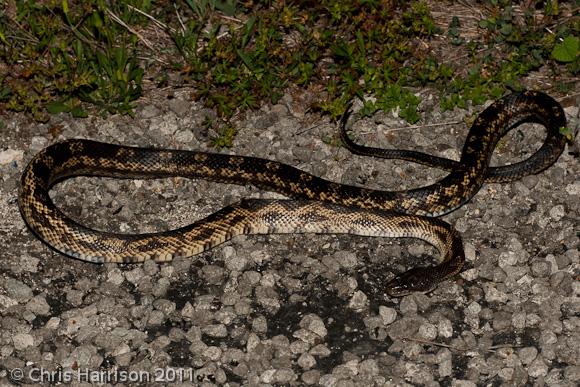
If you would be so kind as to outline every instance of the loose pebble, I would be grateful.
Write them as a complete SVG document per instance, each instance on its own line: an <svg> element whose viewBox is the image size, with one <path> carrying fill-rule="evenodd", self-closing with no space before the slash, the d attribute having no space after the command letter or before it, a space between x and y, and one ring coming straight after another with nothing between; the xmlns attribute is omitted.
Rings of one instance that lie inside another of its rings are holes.
<svg viewBox="0 0 580 387"><path fill-rule="evenodd" d="M0 165L6 165L12 163L16 161L21 161L23 158L24 152L20 150L8 149L0 151Z"/></svg>

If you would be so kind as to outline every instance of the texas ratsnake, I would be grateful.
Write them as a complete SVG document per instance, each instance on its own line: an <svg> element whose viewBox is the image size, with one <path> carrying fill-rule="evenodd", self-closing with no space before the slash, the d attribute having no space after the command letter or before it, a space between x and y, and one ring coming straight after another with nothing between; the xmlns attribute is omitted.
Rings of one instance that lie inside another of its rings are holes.
<svg viewBox="0 0 580 387"><path fill-rule="evenodd" d="M527 91L507 96L488 107L475 120L467 136L460 161L447 160L411 151L383 150L356 145L346 134L346 114L342 123L342 135L345 146L355 153L389 158L395 157L442 168L451 171L446 177L429 186L403 191L381 191L330 182L285 164L260 158L177 150L138 148L77 139L55 143L34 156L23 173L19 194L19 206L25 222L39 238L55 249L74 258L97 263L110 262L133 263L151 259L163 262L178 256L191 256L207 250L239 234L290 233L343 233L376 236L420 238L434 245L441 255L440 263L434 267L414 268L396 277L386 285L386 292L393 296L400 296L415 291L429 291L442 281L458 273L463 268L464 254L460 236L451 226L435 217L451 212L470 200L477 192L485 181L503 182L517 179L527 174L538 173L553 164L562 152L566 141L559 129L567 125L563 109L554 99L540 92ZM240 184L249 184L284 194L297 200L269 200L249 199L224 208L204 219L176 230L140 235L117 234L93 230L79 224L62 213L52 202L48 192L54 184L67 178L81 175L142 179L177 176ZM538 122L547 128L547 137L541 148L528 159L515 164L491 168L489 163L498 140L512 128L524 122Z"/></svg>

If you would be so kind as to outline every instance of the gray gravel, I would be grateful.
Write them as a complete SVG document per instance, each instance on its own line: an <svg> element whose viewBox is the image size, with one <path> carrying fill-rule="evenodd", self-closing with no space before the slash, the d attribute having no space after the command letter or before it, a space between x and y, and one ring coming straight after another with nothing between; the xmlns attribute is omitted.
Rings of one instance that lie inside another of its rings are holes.
<svg viewBox="0 0 580 387"><path fill-rule="evenodd" d="M48 124L39 125L22 115L4 116L1 132L0 239L3 252L0 264L0 385L35 385L68 380L78 385L90 385L85 378L108 385L131 378L141 381L133 385L175 384L180 386L299 385L346 386L452 385L456 386L501 385L576 386L580 381L580 312L579 251L580 188L578 160L567 152L547 172L509 184L487 184L469 204L446 217L463 235L468 263L465 272L426 295L416 294L399 299L385 298L381 286L396 273L429 260L435 250L421 241L323 235L243 236L194 258L176 260L168 264L96 265L77 261L53 252L29 233L19 215L16 200L20 172L34 153L56 140L79 137L126 144L204 150L212 133L200 129L205 116L214 114L189 102L186 90L168 97L160 92L141 101L135 117L73 119L66 115L53 116ZM337 128L321 117L304 113L301 105L287 95L279 105L264 108L237 122L240 132L230 153L260 156L288 163L331 180L381 189L414 188L440 179L446 173L399 161L384 161L350 155L346 150L333 146ZM51 193L56 203L74 218L91 227L129 233L163 230L185 225L243 197L277 197L253 188L182 179L145 181L79 178L62 183ZM415 149L457 158L467 131L466 123L480 108L439 113L431 96L424 92L424 125L451 121L456 124L403 129L404 123L391 112L355 123L358 140L377 146ZM499 164L521 157L540 146L543 131L528 124L500 145L495 158ZM566 108L569 118L577 117L578 107Z"/></svg>

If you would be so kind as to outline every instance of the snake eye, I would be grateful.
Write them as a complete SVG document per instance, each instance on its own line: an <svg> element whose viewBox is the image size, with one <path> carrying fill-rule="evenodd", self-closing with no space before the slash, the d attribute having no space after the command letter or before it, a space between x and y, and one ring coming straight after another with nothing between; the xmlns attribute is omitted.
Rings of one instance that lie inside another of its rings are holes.
<svg viewBox="0 0 580 387"><path fill-rule="evenodd" d="M416 292L426 293L434 289L436 283L436 278L433 278L434 272L429 268L419 267L421 268L413 268L397 276L386 284L386 292L392 297L401 297Z"/></svg>

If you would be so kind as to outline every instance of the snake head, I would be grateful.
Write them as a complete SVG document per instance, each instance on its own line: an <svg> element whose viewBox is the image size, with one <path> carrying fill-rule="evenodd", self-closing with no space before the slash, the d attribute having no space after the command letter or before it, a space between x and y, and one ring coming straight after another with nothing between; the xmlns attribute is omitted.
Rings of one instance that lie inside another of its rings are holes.
<svg viewBox="0 0 580 387"><path fill-rule="evenodd" d="M386 284L386 292L392 297L400 297L408 295L414 292L426 293L434 289L438 282L433 269L431 268L420 267L418 268L413 268L397 276Z"/></svg>

